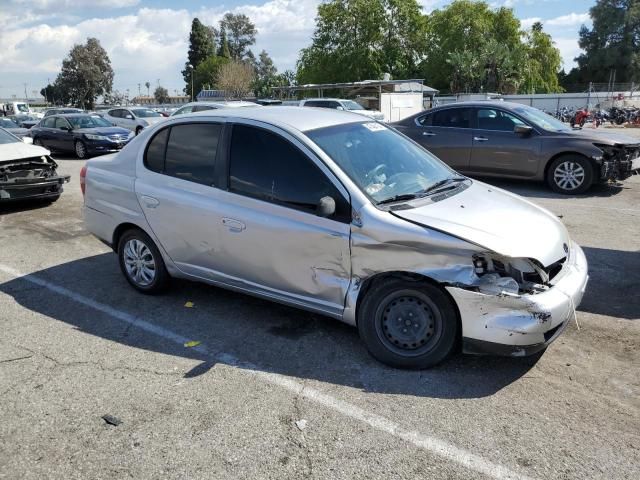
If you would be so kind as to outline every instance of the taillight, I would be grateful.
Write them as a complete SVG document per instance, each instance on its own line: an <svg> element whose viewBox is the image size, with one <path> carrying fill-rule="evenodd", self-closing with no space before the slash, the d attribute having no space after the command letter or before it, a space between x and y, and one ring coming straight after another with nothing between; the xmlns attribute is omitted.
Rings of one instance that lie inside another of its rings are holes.
<svg viewBox="0 0 640 480"><path fill-rule="evenodd" d="M85 195L86 183L85 185L86 179L87 166L85 165L81 168L80 175L80 186L83 196Z"/></svg>

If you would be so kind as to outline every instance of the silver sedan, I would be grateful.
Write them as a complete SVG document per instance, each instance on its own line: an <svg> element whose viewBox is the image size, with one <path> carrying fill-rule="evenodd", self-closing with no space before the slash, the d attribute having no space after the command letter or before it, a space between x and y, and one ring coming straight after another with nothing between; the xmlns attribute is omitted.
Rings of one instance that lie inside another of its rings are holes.
<svg viewBox="0 0 640 480"><path fill-rule="evenodd" d="M114 249L127 282L142 293L158 293L168 286L171 278L186 278L209 283L333 317L356 327L371 355L395 367L425 368L444 360L461 340L465 352L523 356L542 350L563 332L582 298L588 278L586 258L555 215L517 196L458 174L414 142L385 125L348 112L283 107L207 111L174 118L145 130L118 154L88 161L80 178L85 192L84 215L87 229Z"/></svg>

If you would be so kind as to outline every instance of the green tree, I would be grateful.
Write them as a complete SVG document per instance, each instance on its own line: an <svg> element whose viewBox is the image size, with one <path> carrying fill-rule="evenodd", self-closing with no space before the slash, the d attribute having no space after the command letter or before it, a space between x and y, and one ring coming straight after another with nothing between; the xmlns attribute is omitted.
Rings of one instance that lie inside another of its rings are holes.
<svg viewBox="0 0 640 480"><path fill-rule="evenodd" d="M214 37L214 30L202 24L198 18L193 18L189 41L188 60L185 65L185 69L182 72L186 85L184 89L185 93L189 93L191 89L192 72L206 59L215 54Z"/></svg>
<svg viewBox="0 0 640 480"><path fill-rule="evenodd" d="M332 0L319 5L316 26L311 46L302 50L298 62L298 82L303 83L338 82L381 78L384 73L389 73L397 77L405 77L413 74L426 49L424 17L420 14L420 6L416 0Z"/></svg>
<svg viewBox="0 0 640 480"><path fill-rule="evenodd" d="M229 59L231 58L231 56L225 30L223 29L222 28L221 35L220 47L218 51L218 56L223 57Z"/></svg>
<svg viewBox="0 0 640 480"><path fill-rule="evenodd" d="M169 93L167 89L161 86L159 86L155 89L154 93L154 97L157 102L157 103L162 104L167 103L169 100Z"/></svg>
<svg viewBox="0 0 640 480"><path fill-rule="evenodd" d="M147 89L147 96L150 96L150 87L151 85L149 81L147 81L145 82L145 86Z"/></svg>
<svg viewBox="0 0 640 480"><path fill-rule="evenodd" d="M265 50L262 50L259 56L255 66L256 79L253 86L254 93L258 98L262 98L271 96L271 87L277 85L277 69L274 64L273 61Z"/></svg>
<svg viewBox="0 0 640 480"><path fill-rule="evenodd" d="M59 92L60 100L64 103L71 103L81 108L92 109L97 97L106 94L111 91L113 83L114 73L111 67L110 59L98 40L94 38L88 38L85 45L74 45L67 57L63 60L61 70L56 79L54 88Z"/></svg>
<svg viewBox="0 0 640 480"><path fill-rule="evenodd" d="M576 58L578 64L577 71L568 73L571 81L590 82L608 82L611 71L615 69L616 81L621 82L640 81L640 0L597 0L596 4L590 10L590 14L593 24L592 30L583 25L579 33L580 37L579 45L585 52Z"/></svg>
<svg viewBox="0 0 640 480"><path fill-rule="evenodd" d="M248 47L255 44L255 38L257 31L255 26L247 16L243 14L226 13L220 22L220 29L224 37L227 41L230 57L235 60L243 60L246 54Z"/></svg>
<svg viewBox="0 0 640 480"><path fill-rule="evenodd" d="M550 35L544 32L541 22L535 22L530 31L526 33L526 53L523 71L523 92L530 93L552 93L564 91L559 82L559 74L562 64L562 59L559 50L556 48Z"/></svg>
<svg viewBox="0 0 640 480"><path fill-rule="evenodd" d="M217 79L221 66L229 62L230 59L219 56L211 56L205 60L195 69L194 76L194 95L197 95L202 89L211 89L216 88Z"/></svg>
<svg viewBox="0 0 640 480"><path fill-rule="evenodd" d="M515 16L512 9L504 7L494 10L485 1L456 0L445 8L433 11L426 19L426 43L428 47L426 58L421 64L422 74L430 86L443 90L449 89L458 62L449 60L464 58L465 55L473 55L481 59L488 43L492 40L498 42L511 52L515 52L521 47L520 22Z"/></svg>
<svg viewBox="0 0 640 480"><path fill-rule="evenodd" d="M48 85L40 90L40 94L45 98L47 102L52 104L56 104L57 97L59 97L59 93L58 93L56 88L55 85L50 84L46 84Z"/></svg>

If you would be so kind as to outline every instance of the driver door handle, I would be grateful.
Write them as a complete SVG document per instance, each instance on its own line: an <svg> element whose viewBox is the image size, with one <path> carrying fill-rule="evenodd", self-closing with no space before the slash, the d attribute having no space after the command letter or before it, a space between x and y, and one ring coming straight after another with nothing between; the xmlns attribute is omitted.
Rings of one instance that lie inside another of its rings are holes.
<svg viewBox="0 0 640 480"><path fill-rule="evenodd" d="M473 139L474 141L483 142L488 141L488 138L486 137L482 137L474 136Z"/></svg>
<svg viewBox="0 0 640 480"><path fill-rule="evenodd" d="M436 134L432 132L427 131L423 131L422 134L424 136L431 137L436 136Z"/></svg>

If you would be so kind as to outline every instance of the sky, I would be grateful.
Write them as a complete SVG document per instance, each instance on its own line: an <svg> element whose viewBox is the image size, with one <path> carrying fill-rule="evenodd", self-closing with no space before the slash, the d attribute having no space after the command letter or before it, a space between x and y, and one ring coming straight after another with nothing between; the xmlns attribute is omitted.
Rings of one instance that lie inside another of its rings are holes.
<svg viewBox="0 0 640 480"><path fill-rule="evenodd" d="M186 59L191 21L196 16L206 24L215 26L225 12L246 13L255 24L258 31L256 45L252 48L256 54L264 48L269 53L280 71L293 68L300 49L309 45L314 28L316 11L320 0L226 0L222 1L184 0L0 0L0 98L23 97L25 90L30 97L55 78L66 55L74 44L84 43L89 35L98 38L110 57L115 74L114 88L123 92L129 90L130 97L137 95L139 87L145 93L144 82L149 81L153 88L160 83L172 94L183 89L184 85L181 74ZM511 6L525 28L540 20L561 52L567 71L574 65L573 58L579 54L578 31L582 24L591 25L588 12L596 0L488 0L492 7ZM447 5L452 0L419 0L425 12Z"/></svg>

